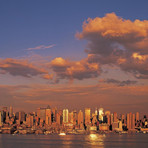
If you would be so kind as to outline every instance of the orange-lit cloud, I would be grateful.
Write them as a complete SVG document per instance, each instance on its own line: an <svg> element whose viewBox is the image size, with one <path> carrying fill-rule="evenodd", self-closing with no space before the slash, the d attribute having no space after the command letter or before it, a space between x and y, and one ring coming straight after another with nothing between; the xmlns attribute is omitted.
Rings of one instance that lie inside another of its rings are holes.
<svg viewBox="0 0 148 148"><path fill-rule="evenodd" d="M109 13L102 17L97 17L93 19L89 18L86 22L83 23L83 28L82 32L76 34L76 37L80 39L84 39L88 41L88 49L85 51L90 54L91 54L90 60L93 61L93 60L97 61L100 65L107 64L113 64L120 67L122 70L127 71L132 73L137 77L138 74L140 79L141 78L148 78L148 67L147 69L148 61L148 20L141 21L139 20L132 21L130 20L126 20L120 17L116 16L116 14L114 13Z"/></svg>
<svg viewBox="0 0 148 148"><path fill-rule="evenodd" d="M42 68L34 66L34 65L30 63L26 60L22 60L18 59L6 58L8 59L0 59L0 70L1 70L6 73L8 73L14 76L21 76L29 78L33 76L41 75L41 77L45 79L49 79L52 78L52 75L48 74L48 71Z"/></svg>
<svg viewBox="0 0 148 148"><path fill-rule="evenodd" d="M56 76L58 80L63 79L67 79L71 80L76 79L81 80L87 78L93 78L97 77L100 73L100 68L98 64L99 63L92 62L94 63L89 63L87 58L80 61L74 61L66 60L60 57L54 59L50 62L50 66L52 70L56 73Z"/></svg>

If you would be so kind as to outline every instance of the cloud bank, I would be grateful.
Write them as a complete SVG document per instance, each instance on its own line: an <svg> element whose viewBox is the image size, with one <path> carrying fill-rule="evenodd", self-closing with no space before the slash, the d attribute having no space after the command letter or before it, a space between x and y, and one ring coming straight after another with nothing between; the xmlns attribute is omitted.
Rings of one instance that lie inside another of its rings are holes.
<svg viewBox="0 0 148 148"><path fill-rule="evenodd" d="M119 17L114 13L109 13L105 15L107 16L101 17L97 17L93 19L89 18L88 20L83 23L82 32L76 34L77 39L83 39L88 41L88 44L86 52L89 54L91 54L90 59L91 62L96 61L100 64L102 65L107 64L112 64L120 67L122 70L133 73L135 77L140 78L148 78L148 66L147 68L148 62L148 21L146 20L142 21L138 20L138 19L134 21L128 20L122 19L124 18Z"/></svg>
<svg viewBox="0 0 148 148"><path fill-rule="evenodd" d="M48 71L42 68L37 67L30 63L26 60L22 60L18 59L6 58L8 59L0 59L0 70L3 72L0 74L8 73L12 75L13 76L21 76L29 78L33 76L41 75L42 78L47 79L51 79L52 77L52 75L48 74Z"/></svg>

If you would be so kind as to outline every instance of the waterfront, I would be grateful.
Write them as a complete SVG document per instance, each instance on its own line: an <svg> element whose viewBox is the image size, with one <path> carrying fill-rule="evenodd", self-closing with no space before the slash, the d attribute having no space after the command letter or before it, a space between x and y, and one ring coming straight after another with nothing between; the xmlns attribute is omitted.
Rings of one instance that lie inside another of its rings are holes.
<svg viewBox="0 0 148 148"><path fill-rule="evenodd" d="M1 134L0 137L0 148L47 148L53 147L56 148L69 148L82 147L80 148L86 147L90 147L109 148L113 147L122 148L128 147L137 148L141 147L142 148L147 148L148 146L148 134L141 134L143 133L135 134L124 134L120 135L111 133L113 134L98 134L78 135L70 135L60 136L55 134L53 135L17 135Z"/></svg>

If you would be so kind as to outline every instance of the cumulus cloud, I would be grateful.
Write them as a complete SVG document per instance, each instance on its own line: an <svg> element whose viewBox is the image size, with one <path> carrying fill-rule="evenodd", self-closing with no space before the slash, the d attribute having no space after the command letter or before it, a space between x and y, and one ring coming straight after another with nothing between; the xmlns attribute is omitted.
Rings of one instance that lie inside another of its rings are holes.
<svg viewBox="0 0 148 148"><path fill-rule="evenodd" d="M66 60L60 57L56 57L58 58L53 59L50 64L51 69L56 73L57 79L58 80L63 79L67 79L71 80L76 79L81 80L87 78L93 78L97 77L100 73L100 68L98 64L99 63L89 63L87 58L80 61L74 61Z"/></svg>
<svg viewBox="0 0 148 148"><path fill-rule="evenodd" d="M99 81L105 83L111 84L109 83L115 84L119 86L124 86L134 84L138 83L136 82L138 81L129 80L121 81L114 79L103 79Z"/></svg>
<svg viewBox="0 0 148 148"><path fill-rule="evenodd" d="M76 34L77 39L84 39L88 41L88 44L86 52L91 55L89 60L92 61L90 62L96 61L101 64L113 64L119 66L122 70L134 73L135 77L144 78L148 78L148 67L147 69L148 61L148 21L146 20L142 21L138 20L133 21L129 20L126 20L120 17L116 16L116 14L114 13L110 13L105 16L101 18L102 17L97 17L93 19L89 18L88 20L83 23L83 28L82 32Z"/></svg>
<svg viewBox="0 0 148 148"><path fill-rule="evenodd" d="M46 69L40 68L39 68L30 63L26 60L22 60L16 59L9 58L5 59L0 59L0 69L3 73L0 74L8 73L14 76L21 76L31 78L29 77L40 75L45 79L50 79L53 77L49 75L51 74L48 74L48 71L44 70Z"/></svg>
<svg viewBox="0 0 148 148"><path fill-rule="evenodd" d="M29 51L32 50L38 50L51 48L55 46L55 44L51 44L53 45L44 46L46 45L41 45L31 48L26 49L29 50Z"/></svg>

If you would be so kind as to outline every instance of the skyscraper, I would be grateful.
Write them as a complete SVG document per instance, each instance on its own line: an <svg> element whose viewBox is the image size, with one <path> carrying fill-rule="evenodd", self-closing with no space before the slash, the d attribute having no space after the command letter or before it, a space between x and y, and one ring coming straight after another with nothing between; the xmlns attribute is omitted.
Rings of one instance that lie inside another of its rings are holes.
<svg viewBox="0 0 148 148"><path fill-rule="evenodd" d="M68 109L63 109L63 123L68 123Z"/></svg>
<svg viewBox="0 0 148 148"><path fill-rule="evenodd" d="M78 114L78 126L81 128L83 128L83 123L84 121L83 116L83 112L80 110Z"/></svg>
<svg viewBox="0 0 148 148"><path fill-rule="evenodd" d="M135 129L135 114L133 114L132 117L132 127L130 128Z"/></svg>
<svg viewBox="0 0 148 148"><path fill-rule="evenodd" d="M139 112L136 112L136 121L139 121Z"/></svg>
<svg viewBox="0 0 148 148"><path fill-rule="evenodd" d="M91 124L90 123L91 113L91 109L89 108L85 108L85 125Z"/></svg>
<svg viewBox="0 0 148 148"><path fill-rule="evenodd" d="M45 121L46 125L51 125L51 109L49 105L48 105L45 111L46 116L46 120Z"/></svg>
<svg viewBox="0 0 148 148"><path fill-rule="evenodd" d="M113 122L118 122L117 113L115 111L113 114Z"/></svg>
<svg viewBox="0 0 148 148"><path fill-rule="evenodd" d="M2 126L3 122L3 111L0 111L0 126Z"/></svg>
<svg viewBox="0 0 148 148"><path fill-rule="evenodd" d="M9 115L11 118L13 115L13 108L14 107L10 106L10 110Z"/></svg>
<svg viewBox="0 0 148 148"><path fill-rule="evenodd" d="M104 113L103 111L104 109L103 108L99 108L99 121L103 121L103 117Z"/></svg>

